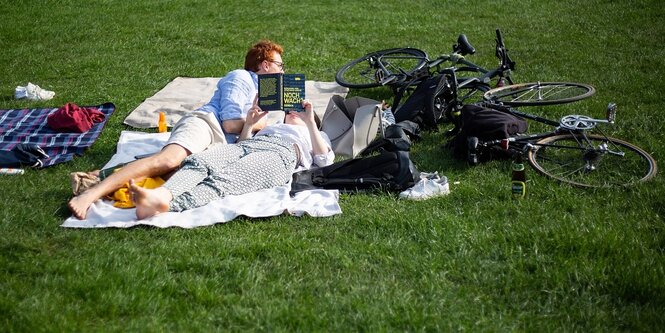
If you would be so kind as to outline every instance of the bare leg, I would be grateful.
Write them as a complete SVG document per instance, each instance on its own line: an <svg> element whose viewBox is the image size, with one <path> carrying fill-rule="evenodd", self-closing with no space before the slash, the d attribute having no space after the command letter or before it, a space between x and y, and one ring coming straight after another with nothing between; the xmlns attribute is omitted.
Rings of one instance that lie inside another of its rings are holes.
<svg viewBox="0 0 665 333"><path fill-rule="evenodd" d="M138 179L142 177L152 177L161 175L177 169L180 164L189 154L187 150L180 146L175 144L170 144L158 153L149 157L137 160L127 165L110 175L102 181L69 201L68 206L74 216L80 219L85 219L89 208L93 203L107 194L119 189L131 179Z"/></svg>
<svg viewBox="0 0 665 333"><path fill-rule="evenodd" d="M151 217L169 210L169 204L173 197L171 193L168 189L161 187L154 189L147 189L137 186L134 180L130 180L130 192L132 195L132 199L136 206L136 214L138 219L143 219Z"/></svg>

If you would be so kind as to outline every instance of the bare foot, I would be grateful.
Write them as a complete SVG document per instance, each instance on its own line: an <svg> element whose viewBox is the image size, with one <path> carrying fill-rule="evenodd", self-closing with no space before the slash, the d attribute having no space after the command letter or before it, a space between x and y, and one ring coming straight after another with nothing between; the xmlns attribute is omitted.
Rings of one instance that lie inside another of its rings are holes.
<svg viewBox="0 0 665 333"><path fill-rule="evenodd" d="M98 198L93 195L92 193L88 192L84 192L79 195L74 197L68 202L68 206L71 211L76 218L83 220L86 218L87 212L90 207Z"/></svg>
<svg viewBox="0 0 665 333"><path fill-rule="evenodd" d="M171 193L165 188L161 187L154 189L147 189L137 186L134 180L130 180L130 184L129 188L132 195L132 199L136 206L136 214L138 219L143 219L151 217L163 212L167 212L169 208L169 204L172 199Z"/></svg>

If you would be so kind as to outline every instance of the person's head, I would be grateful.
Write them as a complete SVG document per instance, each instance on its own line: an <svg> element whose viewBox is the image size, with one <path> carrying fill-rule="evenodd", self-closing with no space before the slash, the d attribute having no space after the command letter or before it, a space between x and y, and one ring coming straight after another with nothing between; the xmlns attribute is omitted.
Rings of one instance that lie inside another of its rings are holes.
<svg viewBox="0 0 665 333"><path fill-rule="evenodd" d="M283 61L281 56L283 52L283 48L280 45L268 40L261 40L249 49L246 55L244 69L250 71L256 72L257 74L278 73L283 73Z"/></svg>
<svg viewBox="0 0 665 333"><path fill-rule="evenodd" d="M292 125L297 125L306 126L305 122L302 119L300 115L302 113L294 111L290 111L285 113L284 123ZM314 113L314 119L318 128L320 128L321 124L321 123L320 119L316 113Z"/></svg>

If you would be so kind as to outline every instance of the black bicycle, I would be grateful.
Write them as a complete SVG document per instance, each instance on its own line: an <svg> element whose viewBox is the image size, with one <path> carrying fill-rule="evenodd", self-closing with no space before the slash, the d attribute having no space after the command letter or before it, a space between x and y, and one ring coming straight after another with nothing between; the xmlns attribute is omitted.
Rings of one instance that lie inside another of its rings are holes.
<svg viewBox="0 0 665 333"><path fill-rule="evenodd" d="M340 68L336 74L337 83L346 87L359 89L386 86L392 89L394 96L392 105L393 111L397 109L402 98L423 81L432 78L437 78L437 85L429 101L431 108L438 117L438 121L444 120L455 121L463 104L480 101L483 94L495 86L514 83L511 77L511 72L515 67L515 62L511 60L504 44L501 32L497 28L495 53L499 61L499 67L489 70L468 60L464 56L475 54L475 49L464 34L460 35L452 49L452 53L430 60L426 51L414 48L394 48L372 52L350 62Z"/></svg>
<svg viewBox="0 0 665 333"><path fill-rule="evenodd" d="M567 115L557 121L518 111L515 106L532 106L568 103L587 98L596 91L591 85L566 82L538 82L500 87L485 92L483 105L499 111L505 112L554 127L552 131L535 134L514 136L504 139L481 142L476 138L468 138L469 160L471 164L477 163L479 155L491 148L500 148L513 154L525 154L529 164L542 174L557 180L577 186L591 188L598 187L627 186L646 181L654 177L657 172L657 165L655 159L640 147L625 141L607 136L597 125L615 123L617 109L616 104L610 103L606 109L606 119L596 119L582 115Z"/></svg>

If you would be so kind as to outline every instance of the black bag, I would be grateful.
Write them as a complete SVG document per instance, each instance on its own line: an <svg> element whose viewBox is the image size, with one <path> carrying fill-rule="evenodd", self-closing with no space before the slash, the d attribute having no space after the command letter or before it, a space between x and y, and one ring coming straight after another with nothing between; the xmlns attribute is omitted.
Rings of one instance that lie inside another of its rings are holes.
<svg viewBox="0 0 665 333"><path fill-rule="evenodd" d="M453 149L454 156L459 159L468 160L468 152L470 138L476 138L480 141L486 141L503 139L521 133L525 133L528 128L528 123L523 119L514 115L489 108L476 105L463 105L460 117L460 131L450 140L446 146ZM510 157L497 149L491 151L479 152L482 155L479 161L485 161L494 158Z"/></svg>
<svg viewBox="0 0 665 333"><path fill-rule="evenodd" d="M50 157L38 146L34 144L28 144L20 143L15 146L9 151L0 151L0 168L19 168L30 167L39 168L43 166L43 161Z"/></svg>
<svg viewBox="0 0 665 333"><path fill-rule="evenodd" d="M291 194L305 190L320 189L335 189L346 192L381 189L391 191L402 191L413 186L419 179L419 173L411 161L408 152L399 151L395 152L384 152L373 156L350 159L334 163L328 166L309 169L294 173L292 179Z"/></svg>
<svg viewBox="0 0 665 333"><path fill-rule="evenodd" d="M410 151L411 142L420 139L419 126L414 122L406 120L398 123L387 126L384 131L384 135L376 138L365 148L357 155L361 156L366 156L376 152L391 151Z"/></svg>
<svg viewBox="0 0 665 333"><path fill-rule="evenodd" d="M440 90L439 84L445 84L446 80L444 75L439 75L427 79L421 82L403 104L394 110L395 120L397 122L408 120L415 122L424 130L436 130L438 122L442 115L442 108L433 108L433 101L436 92Z"/></svg>

